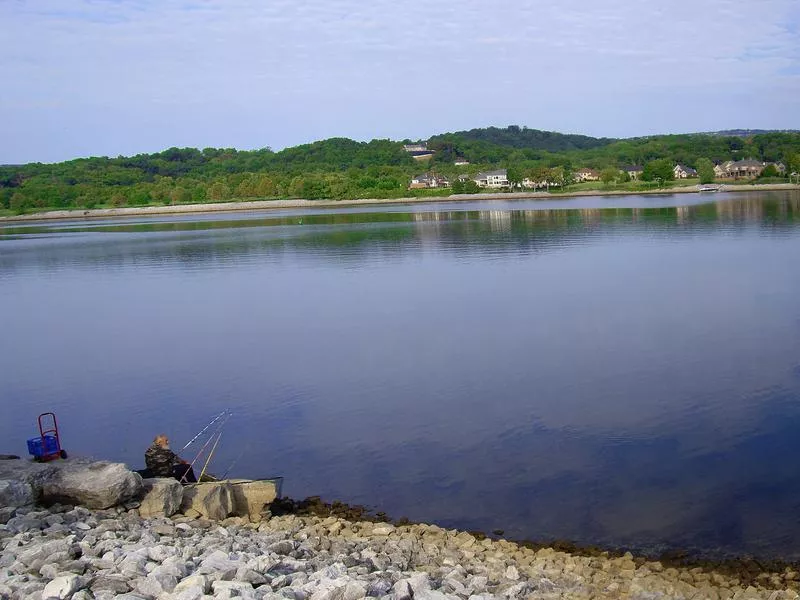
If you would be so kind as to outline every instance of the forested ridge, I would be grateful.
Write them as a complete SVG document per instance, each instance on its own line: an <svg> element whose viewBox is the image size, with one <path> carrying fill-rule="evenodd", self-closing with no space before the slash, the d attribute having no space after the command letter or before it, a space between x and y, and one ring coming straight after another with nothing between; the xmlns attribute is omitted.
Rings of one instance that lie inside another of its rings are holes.
<svg viewBox="0 0 800 600"><path fill-rule="evenodd" d="M384 198L449 193L441 190L407 190L411 176L430 169L452 178L462 173L472 176L480 170L505 167L516 173L535 173L557 168L563 183L570 183L570 174L578 168L617 169L626 165L644 165L656 161L694 165L706 159L715 162L748 158L769 162L783 162L790 170L800 170L800 132L771 132L748 135L697 134L665 135L626 139L596 138L509 126L505 128L494 127L437 135L427 140L429 149L436 151L431 162L418 163L403 148L404 141L376 140L364 143L338 137L273 152L268 148L258 150L171 148L159 153L113 158L84 158L53 164L0 165L0 207L17 212L55 208L191 203L257 199L299 198L318 199ZM457 158L467 159L471 164L457 167L452 162Z"/></svg>

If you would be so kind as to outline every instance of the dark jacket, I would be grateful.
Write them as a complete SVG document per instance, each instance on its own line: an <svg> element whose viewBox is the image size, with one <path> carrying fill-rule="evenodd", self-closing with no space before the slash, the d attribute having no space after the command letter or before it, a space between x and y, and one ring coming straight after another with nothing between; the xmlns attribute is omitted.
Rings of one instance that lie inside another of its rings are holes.
<svg viewBox="0 0 800 600"><path fill-rule="evenodd" d="M149 469L155 477L173 477L173 468L182 462L177 455L169 449L167 449L153 443L145 452L145 461L147 469Z"/></svg>

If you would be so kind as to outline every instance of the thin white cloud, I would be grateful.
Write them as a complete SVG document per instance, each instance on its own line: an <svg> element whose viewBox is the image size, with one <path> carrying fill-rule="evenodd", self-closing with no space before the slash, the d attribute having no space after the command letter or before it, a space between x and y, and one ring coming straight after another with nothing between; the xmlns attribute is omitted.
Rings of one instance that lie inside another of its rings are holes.
<svg viewBox="0 0 800 600"><path fill-rule="evenodd" d="M754 15L735 0L677 1L667 5L651 0L632 3L619 0L543 2L427 1L334 1L158 0L17 0L0 4L1 78L12 83L0 98L0 111L11 116L0 135L17 137L0 161L63 158L79 153L69 127L53 130L52 122L81 122L88 153L129 152L185 143L194 145L283 146L337 134L355 137L401 137L431 134L457 123L467 127L514 122L547 129L570 129L613 136L676 130L689 119L677 119L674 108L693 115L712 115L707 130L727 125L800 127L798 112L787 94L797 90L800 64L795 0L763 0ZM130 125L129 142L121 133L112 139L103 134L110 120L123 114ZM38 136L53 140L47 149L35 147L24 139L24 131L43 127ZM157 130L148 135L141 125L152 124ZM708 111L708 102L720 104L715 112ZM91 138L98 139L96 152L91 150ZM746 115L746 122L734 122L737 115ZM648 132L636 128L647 122Z"/></svg>

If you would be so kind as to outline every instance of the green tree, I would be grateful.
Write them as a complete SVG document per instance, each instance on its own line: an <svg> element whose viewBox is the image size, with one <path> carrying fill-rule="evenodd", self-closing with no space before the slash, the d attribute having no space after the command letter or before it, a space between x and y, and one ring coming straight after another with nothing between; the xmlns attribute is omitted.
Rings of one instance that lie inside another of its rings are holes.
<svg viewBox="0 0 800 600"><path fill-rule="evenodd" d="M701 184L713 183L715 178L714 167L713 163L708 158L699 158L696 162L696 168Z"/></svg>
<svg viewBox="0 0 800 600"><path fill-rule="evenodd" d="M600 172L600 178L603 183L607 185L612 183L616 181L619 175L618 169L611 167L607 167Z"/></svg>
<svg viewBox="0 0 800 600"><path fill-rule="evenodd" d="M778 170L774 164L768 164L763 170L759 176L761 178L766 178L779 177Z"/></svg>
<svg viewBox="0 0 800 600"><path fill-rule="evenodd" d="M473 194L480 193L481 189L476 182L472 179L468 179L464 181L464 193L469 194Z"/></svg>
<svg viewBox="0 0 800 600"><path fill-rule="evenodd" d="M510 186L512 190L516 187L520 187L523 178L522 171L515 165L507 167L507 178L509 182Z"/></svg>
<svg viewBox="0 0 800 600"><path fill-rule="evenodd" d="M192 199L191 194L188 189L179 186L172 189L169 196L170 202L172 204L181 204L190 203Z"/></svg>
<svg viewBox="0 0 800 600"><path fill-rule="evenodd" d="M563 189L567 182L567 174L566 169L562 166L556 166L548 170L547 176L549 182L557 185Z"/></svg>
<svg viewBox="0 0 800 600"><path fill-rule="evenodd" d="M22 213L33 206L32 202L22 193L18 191L14 193L11 197L10 202L10 209L18 213Z"/></svg>
<svg viewBox="0 0 800 600"><path fill-rule="evenodd" d="M207 194L208 199L213 202L217 202L229 200L231 197L231 189L227 184L221 181L216 181L208 187Z"/></svg>
<svg viewBox="0 0 800 600"><path fill-rule="evenodd" d="M673 164L671 159L666 158L662 159L658 159L647 162L644 166L642 176L642 181L655 181L661 183L668 182L674 180Z"/></svg>

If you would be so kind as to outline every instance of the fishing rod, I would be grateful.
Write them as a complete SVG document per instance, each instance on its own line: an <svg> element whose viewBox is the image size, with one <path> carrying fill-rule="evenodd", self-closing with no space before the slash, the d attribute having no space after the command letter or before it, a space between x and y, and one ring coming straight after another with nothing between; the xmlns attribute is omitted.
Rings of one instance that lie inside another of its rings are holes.
<svg viewBox="0 0 800 600"><path fill-rule="evenodd" d="M206 471L207 467L211 460L218 444L220 440L222 432L220 431L217 435L216 440L207 458L199 477L198 476L198 481L202 481L202 479Z"/></svg>
<svg viewBox="0 0 800 600"><path fill-rule="evenodd" d="M216 422L221 418L226 415L230 416L233 412L229 409L225 409L217 415L198 433L181 448L179 452L182 452L192 444L200 437Z"/></svg>
<svg viewBox="0 0 800 600"><path fill-rule="evenodd" d="M212 441L214 440L215 436L221 435L221 431L227 421L233 413L226 409L225 413L225 417L217 426L189 464L191 469ZM179 482L183 483L190 469L188 469ZM215 418L214 421L219 420ZM207 427L203 429L208 429L208 425ZM196 437L199 437L199 433Z"/></svg>
<svg viewBox="0 0 800 600"><path fill-rule="evenodd" d="M180 480L180 483L184 483L189 472L211 442L214 438L213 433L200 449L193 459L189 464L189 468L186 471L183 476Z"/></svg>

